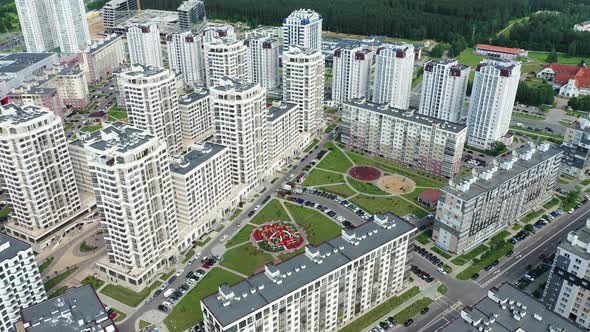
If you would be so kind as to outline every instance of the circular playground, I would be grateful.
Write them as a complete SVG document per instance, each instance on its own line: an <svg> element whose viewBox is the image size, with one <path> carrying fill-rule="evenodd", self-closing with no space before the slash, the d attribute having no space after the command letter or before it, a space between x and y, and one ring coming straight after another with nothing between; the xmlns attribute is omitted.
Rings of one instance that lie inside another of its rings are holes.
<svg viewBox="0 0 590 332"><path fill-rule="evenodd" d="M390 175L381 177L377 180L375 184L382 190L389 193L394 194L400 195L405 194L412 192L416 189L416 185L415 181L407 177L397 174L393 174L395 175Z"/></svg>
<svg viewBox="0 0 590 332"><path fill-rule="evenodd" d="M350 176L354 179L361 181L368 182L374 181L378 179L382 176L382 172L378 168L370 166L355 166L350 168L348 172L349 176Z"/></svg>
<svg viewBox="0 0 590 332"><path fill-rule="evenodd" d="M269 253L282 253L294 251L302 247L305 242L305 238L304 231L295 224L287 221L276 221L274 222L266 223L259 226L254 229L251 234L251 238L258 248Z"/></svg>

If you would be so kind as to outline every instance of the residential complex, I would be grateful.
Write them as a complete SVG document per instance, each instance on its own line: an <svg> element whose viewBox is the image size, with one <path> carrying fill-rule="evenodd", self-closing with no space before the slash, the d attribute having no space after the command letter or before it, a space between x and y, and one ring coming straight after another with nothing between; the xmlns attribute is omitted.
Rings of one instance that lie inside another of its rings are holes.
<svg viewBox="0 0 590 332"><path fill-rule="evenodd" d="M88 105L90 100L88 83L85 72L80 69L72 67L66 67L55 76L51 85L55 86L60 97L66 107L74 109L83 109Z"/></svg>
<svg viewBox="0 0 590 332"><path fill-rule="evenodd" d="M273 90L278 88L280 83L279 72L279 57L280 43L278 39L262 35L258 35L250 38L245 41L245 43L248 48L249 80L254 83L258 83L268 90Z"/></svg>
<svg viewBox="0 0 590 332"><path fill-rule="evenodd" d="M296 151L308 143L304 138L310 135L300 133L298 129L298 123L299 113L297 104L279 102L269 108L267 119L268 160L269 169L274 170L289 164L290 158L294 156Z"/></svg>
<svg viewBox="0 0 590 332"><path fill-rule="evenodd" d="M409 108L411 87L413 75L414 55L414 45L403 43L395 43L393 44L384 44L376 50L375 60L374 89L372 99L373 102L380 104L387 103L392 107L405 110Z"/></svg>
<svg viewBox="0 0 590 332"><path fill-rule="evenodd" d="M458 318L443 328L440 332L500 331L555 331L582 332L582 329L555 314L547 309L544 303L540 302L512 285L504 282L499 288L493 287L488 291L487 296L471 307L464 307Z"/></svg>
<svg viewBox="0 0 590 332"><path fill-rule="evenodd" d="M42 53L53 49L59 46L55 36L54 25L50 24L51 20L49 13L49 6L48 1L30 0L16 0L15 3L17 12L19 17L19 21L27 52L34 53Z"/></svg>
<svg viewBox="0 0 590 332"><path fill-rule="evenodd" d="M557 250L545 288L543 299L547 306L557 314L575 322L587 330L590 329L590 221L588 218L584 226L574 231L569 232L565 241L563 241L557 246Z"/></svg>
<svg viewBox="0 0 590 332"><path fill-rule="evenodd" d="M117 74L121 103L127 110L129 123L139 129L146 130L155 135L166 143L170 157L180 152L182 141L182 132L179 115L177 78L175 73L166 69L139 65L135 65Z"/></svg>
<svg viewBox="0 0 590 332"><path fill-rule="evenodd" d="M45 70L51 68L59 63L59 56L55 53L24 53L19 52L5 55L0 55L0 97L6 96L11 90L20 86L27 81L35 78L36 74Z"/></svg>
<svg viewBox="0 0 590 332"><path fill-rule="evenodd" d="M38 250L52 243L56 231L61 230L79 214L81 209L81 200L77 189L65 135L61 119L47 109L35 106L18 106L13 103L0 107L0 176L3 177L13 210L10 223L6 225L7 233L30 243Z"/></svg>
<svg viewBox="0 0 590 332"><path fill-rule="evenodd" d="M543 79L549 82L555 90L558 90L558 94L563 97L577 97L581 95L590 95L590 69L583 65L551 64L546 64L544 68L537 73L536 77Z"/></svg>
<svg viewBox="0 0 590 332"><path fill-rule="evenodd" d="M160 31L157 24L153 24L149 25L137 25L129 27L126 34L128 43L130 62L133 65L138 64L148 66L163 67L162 52L160 38Z"/></svg>
<svg viewBox="0 0 590 332"><path fill-rule="evenodd" d="M231 208L229 201L232 197L232 185L229 148L221 145L210 143L201 143L192 145L188 152L178 157L171 166L172 177L174 189L180 239L180 250L186 250L197 240L214 229L222 221L225 214Z"/></svg>
<svg viewBox="0 0 590 332"><path fill-rule="evenodd" d="M324 89L324 73L325 69L324 56L321 52L297 47L292 47L282 55L283 73L282 87L283 89L283 102L296 103L299 107L300 118L299 123L299 130L304 132L315 133L319 131L323 125Z"/></svg>
<svg viewBox="0 0 590 332"><path fill-rule="evenodd" d="M20 317L20 310L40 302L46 299L45 288L35 260L33 250L30 245L17 239L4 234L0 234L0 307L2 307L2 312L0 312L0 330L8 332L16 332L14 325Z"/></svg>
<svg viewBox="0 0 590 332"><path fill-rule="evenodd" d="M248 50L244 42L225 38L218 38L212 41L204 43L204 54L207 84L209 88L220 84L220 78L227 76L242 79L248 79Z"/></svg>
<svg viewBox="0 0 590 332"><path fill-rule="evenodd" d="M579 177L583 176L590 166L590 124L589 120L580 118L574 123L566 128L563 142L561 146L562 150L564 150L564 157L562 161L562 171L567 174L575 177Z"/></svg>
<svg viewBox="0 0 590 332"><path fill-rule="evenodd" d="M95 43L82 52L81 57L82 61L81 68L85 71L88 83L95 83L101 81L111 75L125 63L127 62L125 47L122 36L113 34Z"/></svg>
<svg viewBox="0 0 590 332"><path fill-rule="evenodd" d="M413 110L407 111L394 108L387 105L378 105L361 100L357 101L345 102L342 107L341 142L347 146L374 154L396 162L404 166L425 171L439 176L452 177L458 173L462 165L462 153L467 131L464 125L444 121L416 114Z"/></svg>
<svg viewBox="0 0 590 332"><path fill-rule="evenodd" d="M177 9L179 22L178 21L181 32L189 31L196 35L201 33L201 31L207 22L204 2L200 0L184 0Z"/></svg>
<svg viewBox="0 0 590 332"><path fill-rule="evenodd" d="M172 34L167 36L168 58L168 62L171 69L182 74L183 80L188 83L194 83L205 84L205 67L202 48L202 37L198 34L196 35L186 30L185 32Z"/></svg>
<svg viewBox="0 0 590 332"><path fill-rule="evenodd" d="M8 100L12 103L19 105L33 105L45 108L51 111L58 116L63 119L65 106L62 99L59 94L57 89L53 88L44 88L36 86L29 86L25 85L14 89L7 95Z"/></svg>
<svg viewBox="0 0 590 332"><path fill-rule="evenodd" d="M323 18L315 11L308 9L300 9L292 12L283 22L283 48L286 52L291 46L296 46L315 51L321 51L322 41L322 26Z"/></svg>
<svg viewBox="0 0 590 332"><path fill-rule="evenodd" d="M470 71L470 67L458 63L457 60L438 60L425 63L421 91L419 113L428 116L446 121L457 122L463 119L463 110Z"/></svg>
<svg viewBox="0 0 590 332"><path fill-rule="evenodd" d="M48 22L48 27L55 29L57 43L62 53L71 54L79 53L88 47L91 43L90 35L86 15L85 4L83 0L49 0L48 3L49 4L50 22Z"/></svg>
<svg viewBox="0 0 590 332"><path fill-rule="evenodd" d="M539 208L552 197L554 186L557 178L563 153L558 147L545 143L537 145L530 143L503 157L497 158L493 163L483 168L475 168L472 175L463 179L453 180L446 186L441 189L442 194L437 206L436 217L432 237L438 247L456 253L466 252L480 244L486 239L517 222L520 217Z"/></svg>
<svg viewBox="0 0 590 332"><path fill-rule="evenodd" d="M413 247L414 227L395 215L376 215L374 220L350 230L342 230L342 235L315 247L308 244L304 252L277 265L266 265L264 273L256 274L233 286L223 285L219 287L219 293L205 298L201 302L206 331L241 331L262 330L285 331L336 331L403 290L406 269L409 264L409 252Z"/></svg>
<svg viewBox="0 0 590 332"><path fill-rule="evenodd" d="M211 106L214 114L215 142L228 147L230 155L230 172L232 183L244 187L241 193L248 193L258 185L267 171L268 163L267 147L266 104L266 89L256 84L228 77L220 78L220 84L210 89Z"/></svg>
<svg viewBox="0 0 590 332"><path fill-rule="evenodd" d="M500 59L495 60L489 59L483 59L476 68L467 119L468 135L467 144L480 149L490 149L496 141L500 141L508 132L520 76L521 66L519 62Z"/></svg>
<svg viewBox="0 0 590 332"><path fill-rule="evenodd" d="M374 53L367 48L362 46L347 46L336 49L333 54L332 83L332 100L337 104L356 99L362 99L368 97L369 91L369 85Z"/></svg>
<svg viewBox="0 0 590 332"><path fill-rule="evenodd" d="M170 169L170 160L165 142L149 133L126 124L117 122L83 138L89 170L93 183L93 189L96 195L97 205L106 245L107 256L97 262L98 271L108 281L121 284L138 292L149 286L162 271L174 265L177 259L177 247L179 242L173 185Z"/></svg>
<svg viewBox="0 0 590 332"><path fill-rule="evenodd" d="M204 89L199 89L187 95L180 96L179 101L179 107L180 121L182 132L182 137L184 146L190 146L195 143L199 142L213 135L213 115L211 107L211 102L208 90Z"/></svg>

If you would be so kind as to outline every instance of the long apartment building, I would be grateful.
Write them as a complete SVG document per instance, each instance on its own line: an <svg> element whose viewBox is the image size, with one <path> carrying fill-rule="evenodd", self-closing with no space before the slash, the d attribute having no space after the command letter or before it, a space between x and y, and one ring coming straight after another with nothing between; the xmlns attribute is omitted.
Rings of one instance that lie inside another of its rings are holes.
<svg viewBox="0 0 590 332"><path fill-rule="evenodd" d="M183 145L186 147L203 140L213 135L213 115L211 107L211 101L209 91L205 89L197 89L197 90L186 95L180 96L179 101L179 110L182 133Z"/></svg>
<svg viewBox="0 0 590 332"><path fill-rule="evenodd" d="M95 83L102 80L111 75L125 63L127 62L127 59L123 37L115 34L113 34L96 42L84 50L81 55L82 62L81 67L86 74L88 83Z"/></svg>
<svg viewBox="0 0 590 332"><path fill-rule="evenodd" d="M178 101L177 76L173 71L161 68L139 65L135 65L117 74L121 103L127 110L129 123L139 129L146 130L163 140L166 144L170 155L174 156L180 151L182 143L182 133Z"/></svg>
<svg viewBox="0 0 590 332"><path fill-rule="evenodd" d="M321 51L316 51L292 46L290 49L282 54L283 74L283 79L282 83L283 91L283 102L296 103L299 107L300 118L299 123L299 130L303 132L316 133L323 127L324 87L325 58Z"/></svg>
<svg viewBox="0 0 590 332"><path fill-rule="evenodd" d="M522 216L541 207L551 197L558 174L563 153L558 147L545 143L537 145L531 143L514 151L505 157L498 158L490 165L481 169L474 169L473 175L459 180L451 180L447 186L440 189L442 194L438 203L432 239L438 247L451 252L462 253L482 243L486 239L516 222Z"/></svg>
<svg viewBox="0 0 590 332"><path fill-rule="evenodd" d="M192 243L211 231L223 220L226 211L230 210L229 201L232 197L232 184L230 171L230 153L227 147L212 143L203 142L192 146L187 153L180 156L172 163L171 168L176 204L180 242L179 247L180 251L188 250Z"/></svg>
<svg viewBox="0 0 590 332"><path fill-rule="evenodd" d="M163 67L162 49L160 39L160 31L156 23L148 25L136 25L132 26L127 29L126 37L127 37L130 62L133 65L137 64L141 65L159 67Z"/></svg>
<svg viewBox="0 0 590 332"><path fill-rule="evenodd" d="M452 177L458 173L462 163L461 159L467 131L464 125L444 121L417 114L412 110L408 111L393 108L387 105L378 105L362 100L358 101L345 102L342 107L341 142L350 147L362 150L385 158L409 167L425 171L439 176Z"/></svg>
<svg viewBox="0 0 590 332"><path fill-rule="evenodd" d="M209 42L204 42L204 54L206 73L206 78L208 87L212 87L220 84L220 79L226 76L241 79L248 79L248 50L243 40L232 40L225 38L219 38Z"/></svg>
<svg viewBox="0 0 590 332"><path fill-rule="evenodd" d="M501 140L508 132L520 76L521 66L519 62L501 59L483 59L476 68L467 119L468 133L468 145L482 149L488 149L497 141Z"/></svg>
<svg viewBox="0 0 590 332"><path fill-rule="evenodd" d="M291 46L295 46L316 51L321 51L322 47L322 25L323 19L321 15L310 9L300 9L292 12L283 22L283 47L284 51L289 50Z"/></svg>
<svg viewBox="0 0 590 332"><path fill-rule="evenodd" d="M202 37L198 34L194 34L189 31L171 34L166 37L168 50L168 62L171 69L182 74L183 80L188 83L192 83L205 84L205 67L202 46Z"/></svg>
<svg viewBox="0 0 590 332"><path fill-rule="evenodd" d="M465 102L466 91L471 67L460 64L455 60L442 59L425 63L422 83L419 113L428 116L451 122L458 122L463 119L463 110Z"/></svg>
<svg viewBox="0 0 590 332"><path fill-rule="evenodd" d="M376 50L375 60L374 87L372 101L378 104L382 104L386 103L393 107L400 109L408 109L410 100L411 86L413 75L413 68L415 55L414 45L403 43L395 43L391 44L384 44Z"/></svg>
<svg viewBox="0 0 590 332"><path fill-rule="evenodd" d="M170 158L164 141L147 132L122 123L115 123L107 127L84 137L84 142L89 170L97 200L97 206L104 235L107 255L97 262L98 271L106 280L123 285L135 291L140 291L151 284L162 270L174 265L177 259L179 241L173 184L170 168Z"/></svg>
<svg viewBox="0 0 590 332"><path fill-rule="evenodd" d="M564 136L564 140L561 147L564 151L564 157L562 163L562 172L575 177L582 176L590 167L590 123L588 119L583 119L579 118L577 122L567 127Z"/></svg>
<svg viewBox="0 0 590 332"><path fill-rule="evenodd" d="M273 38L263 35L257 35L246 40L245 43L248 49L249 80L255 83L258 83L268 90L273 90L278 88L280 83L279 72L279 59L280 43L278 39Z"/></svg>
<svg viewBox="0 0 590 332"><path fill-rule="evenodd" d="M41 276L38 269L32 247L26 243L17 239L4 234L0 234L0 305L3 309L0 313L0 330L8 332L15 332L14 324L20 319L20 310L46 300L46 295Z"/></svg>
<svg viewBox="0 0 590 332"><path fill-rule="evenodd" d="M256 274L231 287L226 284L219 287L219 293L204 298L201 302L206 332L232 331L261 331L265 330L281 332L292 331L337 331L391 297L401 292L404 288L406 267L410 264L408 254L412 249L415 228L397 216L391 215L376 215L374 220L350 230L343 230L342 235L315 247L308 244L304 253L276 265L266 265L264 273Z"/></svg>
<svg viewBox="0 0 590 332"><path fill-rule="evenodd" d="M220 85L210 88L211 107L213 111L215 132L214 141L229 148L230 154L230 172L232 183L244 187L241 193L248 193L257 186L263 178L268 169L266 109L266 89L256 84L232 78L226 77L220 80Z"/></svg>
<svg viewBox="0 0 590 332"><path fill-rule="evenodd" d="M587 330L590 330L590 219L588 219L584 226L574 231L569 232L566 240L561 242L558 246L544 292L543 299L547 306L557 314L578 324Z"/></svg>
<svg viewBox="0 0 590 332"><path fill-rule="evenodd" d="M267 124L268 156L269 169L274 170L286 165L294 155L302 146L306 144L310 135L304 133L300 133L298 129L298 121L299 113L297 104L281 103L272 106L268 109Z"/></svg>
<svg viewBox="0 0 590 332"><path fill-rule="evenodd" d="M337 104L356 99L362 99L368 97L370 89L370 79L374 53L368 48L364 46L358 46L346 46L336 49L333 54L332 83L332 100Z"/></svg>
<svg viewBox="0 0 590 332"><path fill-rule="evenodd" d="M35 106L20 106L9 104L0 108L0 176L4 179L5 188L8 192L13 210L10 221L6 226L7 233L31 244L36 251L46 246L59 237L56 233L64 228L81 212L82 206L77 188L62 122L58 116L46 109Z"/></svg>
<svg viewBox="0 0 590 332"><path fill-rule="evenodd" d="M88 82L85 71L72 67L66 67L58 73L56 75L49 84L55 87L63 102L66 107L74 109L84 109L90 102Z"/></svg>

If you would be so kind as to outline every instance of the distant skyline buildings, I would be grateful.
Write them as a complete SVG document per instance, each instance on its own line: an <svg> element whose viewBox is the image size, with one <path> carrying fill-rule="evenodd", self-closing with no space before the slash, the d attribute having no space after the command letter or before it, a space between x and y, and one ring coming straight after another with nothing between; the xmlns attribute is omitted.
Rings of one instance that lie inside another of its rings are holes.
<svg viewBox="0 0 590 332"><path fill-rule="evenodd" d="M292 46L296 46L306 48L313 50L321 51L322 47L322 25L323 19L320 14L310 9L300 9L292 12L283 22L283 50L286 51Z"/></svg>

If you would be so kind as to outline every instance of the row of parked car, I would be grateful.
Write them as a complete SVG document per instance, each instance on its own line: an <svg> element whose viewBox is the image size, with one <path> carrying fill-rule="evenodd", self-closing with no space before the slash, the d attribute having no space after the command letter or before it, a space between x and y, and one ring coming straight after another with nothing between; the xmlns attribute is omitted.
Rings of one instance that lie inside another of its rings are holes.
<svg viewBox="0 0 590 332"><path fill-rule="evenodd" d="M344 226L349 228L354 226L352 223L328 208L320 204L294 196L288 196L287 200L304 206L317 209L322 212L326 214L330 217L341 223Z"/></svg>
<svg viewBox="0 0 590 332"><path fill-rule="evenodd" d="M423 248L417 245L414 246L414 251L416 252L428 260L433 264L438 267L438 271L444 274L446 274L445 270L443 268L444 264L440 258L434 254Z"/></svg>
<svg viewBox="0 0 590 332"><path fill-rule="evenodd" d="M348 209L364 220L369 220L372 218L372 214L367 213L363 210L347 200L342 198L337 195L323 191L315 189L311 189L303 188L303 191L320 197L332 200L336 203Z"/></svg>
<svg viewBox="0 0 590 332"><path fill-rule="evenodd" d="M163 296L167 299L158 306L158 309L164 312L167 312L174 307L175 303L177 303L183 295L191 289L200 279L205 273L205 271L199 268L196 272L190 271L185 275L186 280L178 289L168 288L180 275L182 272L180 271L174 276L169 279L168 283L159 288L154 294L154 296L159 296L163 291Z"/></svg>
<svg viewBox="0 0 590 332"><path fill-rule="evenodd" d="M411 266L411 271L417 276L423 280L424 280L429 283L430 283L435 280L434 279L431 275L426 272L422 270L418 267L414 265Z"/></svg>

